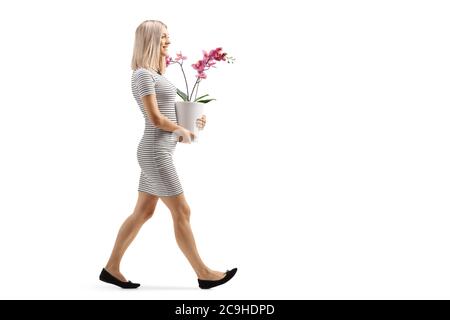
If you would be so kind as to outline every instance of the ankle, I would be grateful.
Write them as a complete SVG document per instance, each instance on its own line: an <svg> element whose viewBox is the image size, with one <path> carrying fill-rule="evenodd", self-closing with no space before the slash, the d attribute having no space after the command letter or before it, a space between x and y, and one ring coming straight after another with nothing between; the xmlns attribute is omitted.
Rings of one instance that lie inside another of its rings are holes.
<svg viewBox="0 0 450 320"><path fill-rule="evenodd" d="M105 267L106 270L110 272L120 272L120 267L118 265L112 264L107 264Z"/></svg>
<svg viewBox="0 0 450 320"><path fill-rule="evenodd" d="M207 278L212 274L212 270L207 267L203 267L205 268L198 269L196 272L198 278L200 279Z"/></svg>

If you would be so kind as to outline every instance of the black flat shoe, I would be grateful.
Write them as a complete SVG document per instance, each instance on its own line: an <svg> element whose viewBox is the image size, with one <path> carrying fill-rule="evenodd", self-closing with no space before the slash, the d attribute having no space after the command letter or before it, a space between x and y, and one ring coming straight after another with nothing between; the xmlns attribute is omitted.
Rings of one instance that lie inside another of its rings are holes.
<svg viewBox="0 0 450 320"><path fill-rule="evenodd" d="M204 280L198 279L199 287L202 289L208 289L217 286L221 285L227 282L236 274L237 270L237 268L233 268L232 270L227 270L225 274L224 278L217 280Z"/></svg>
<svg viewBox="0 0 450 320"><path fill-rule="evenodd" d="M113 284L122 288L127 289L134 289L140 286L140 284L131 282L132 281L125 282L118 279L112 275L104 268L103 268L99 277L100 280L107 283Z"/></svg>

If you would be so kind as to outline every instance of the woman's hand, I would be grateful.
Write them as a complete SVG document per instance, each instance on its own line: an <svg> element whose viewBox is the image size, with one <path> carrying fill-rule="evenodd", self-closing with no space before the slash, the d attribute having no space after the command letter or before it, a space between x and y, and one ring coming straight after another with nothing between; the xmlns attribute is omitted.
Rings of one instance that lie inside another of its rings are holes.
<svg viewBox="0 0 450 320"><path fill-rule="evenodd" d="M187 143L191 143L191 142L196 136L195 134L188 130L180 126L179 129L178 129L173 132L178 136L178 142Z"/></svg>
<svg viewBox="0 0 450 320"><path fill-rule="evenodd" d="M200 129L198 130L203 130L206 123L206 116L204 115L201 116L203 117L196 119L196 126Z"/></svg>

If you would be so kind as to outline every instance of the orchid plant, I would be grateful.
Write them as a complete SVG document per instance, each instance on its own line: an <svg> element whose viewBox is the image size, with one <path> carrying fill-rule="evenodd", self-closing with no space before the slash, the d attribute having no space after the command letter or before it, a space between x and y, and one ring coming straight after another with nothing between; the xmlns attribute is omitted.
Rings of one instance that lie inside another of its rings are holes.
<svg viewBox="0 0 450 320"><path fill-rule="evenodd" d="M211 68L211 67L216 68L215 64L219 61L225 61L228 63L234 63L235 59L226 53L222 52L222 47L217 48L209 51L209 53L203 49L203 58L195 63L191 65L197 72L196 77L196 81L190 94L185 72L183 68L183 62L188 58L180 52L176 54L176 59L166 55L166 66L177 63L176 64L180 65L184 78L186 86L186 93L182 91L177 88L177 94L185 101L192 101L194 91L195 93L194 102L203 103L207 103L215 99L208 97L208 93L197 98L198 88L201 81L207 77L205 72Z"/></svg>

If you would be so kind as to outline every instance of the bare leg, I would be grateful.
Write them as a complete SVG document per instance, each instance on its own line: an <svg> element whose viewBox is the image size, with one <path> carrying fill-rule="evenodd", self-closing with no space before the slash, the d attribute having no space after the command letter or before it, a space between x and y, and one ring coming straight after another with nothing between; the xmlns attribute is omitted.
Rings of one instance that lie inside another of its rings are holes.
<svg viewBox="0 0 450 320"><path fill-rule="evenodd" d="M106 270L121 281L128 281L120 272L120 264L123 256L126 250L135 238L144 223L151 218L154 213L158 198L159 197L143 192L139 192L137 203L133 212L125 221L122 225L118 233L115 244L108 262L105 268Z"/></svg>
<svg viewBox="0 0 450 320"><path fill-rule="evenodd" d="M208 280L217 280L222 278L225 276L225 272L214 271L207 267L202 260L199 255L191 228L190 221L190 210L183 193L179 194L179 195L167 197L159 197L169 209L172 215L175 235L176 239L178 245L196 273L199 279Z"/></svg>

